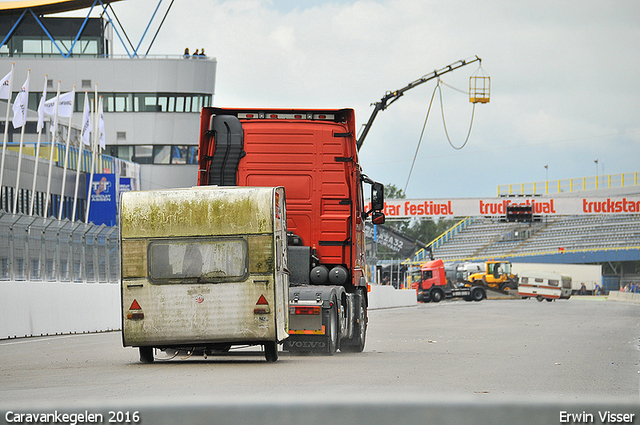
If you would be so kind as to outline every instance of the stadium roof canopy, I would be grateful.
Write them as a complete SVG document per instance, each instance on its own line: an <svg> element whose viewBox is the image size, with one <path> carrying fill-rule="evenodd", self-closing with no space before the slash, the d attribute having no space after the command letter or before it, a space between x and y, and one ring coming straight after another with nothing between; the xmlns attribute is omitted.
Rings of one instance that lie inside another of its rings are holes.
<svg viewBox="0 0 640 425"><path fill-rule="evenodd" d="M21 12L27 9L31 9L35 15L41 15L73 11L92 7L96 3L95 0L24 0L20 1L4 1L0 2L0 15L13 15ZM109 3L121 0L101 0L105 6Z"/></svg>

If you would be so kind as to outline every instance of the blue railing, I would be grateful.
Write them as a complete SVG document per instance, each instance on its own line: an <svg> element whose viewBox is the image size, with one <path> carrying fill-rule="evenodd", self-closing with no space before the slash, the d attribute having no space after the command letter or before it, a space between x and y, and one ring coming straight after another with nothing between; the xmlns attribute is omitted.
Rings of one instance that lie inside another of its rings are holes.
<svg viewBox="0 0 640 425"><path fill-rule="evenodd" d="M115 172L115 158L101 153L97 153L94 172L99 173L111 173ZM54 164L61 168L64 168L66 145L57 141L54 145L54 154L53 158ZM78 156L79 148L75 146L70 146L67 168L70 170L77 170L78 166ZM92 152L83 147L80 172L90 173ZM48 161L50 157L51 142L41 144L39 153L39 157ZM32 142L28 143L26 141L23 145L23 155L28 155L35 156L36 143ZM12 142L7 144L7 149L15 152L19 152L19 143Z"/></svg>

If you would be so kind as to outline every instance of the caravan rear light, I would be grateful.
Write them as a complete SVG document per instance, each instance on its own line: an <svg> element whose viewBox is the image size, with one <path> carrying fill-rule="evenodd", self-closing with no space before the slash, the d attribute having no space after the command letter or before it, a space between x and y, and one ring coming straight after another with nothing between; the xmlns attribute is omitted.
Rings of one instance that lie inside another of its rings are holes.
<svg viewBox="0 0 640 425"><path fill-rule="evenodd" d="M319 306L290 306L289 310L290 314L295 315L319 315L321 311L321 307Z"/></svg>
<svg viewBox="0 0 640 425"><path fill-rule="evenodd" d="M268 314L270 313L270 309L267 301L264 295L262 294L259 298L254 309L254 314Z"/></svg>
<svg viewBox="0 0 640 425"><path fill-rule="evenodd" d="M140 320L144 319L144 313L140 310L142 310L140 305L139 304L136 299L134 299L129 309L131 311L126 315L127 319L132 320ZM135 312L130 312L133 310Z"/></svg>
<svg viewBox="0 0 640 425"><path fill-rule="evenodd" d="M254 314L268 314L270 313L270 309L267 305L267 307L258 307L254 308Z"/></svg>

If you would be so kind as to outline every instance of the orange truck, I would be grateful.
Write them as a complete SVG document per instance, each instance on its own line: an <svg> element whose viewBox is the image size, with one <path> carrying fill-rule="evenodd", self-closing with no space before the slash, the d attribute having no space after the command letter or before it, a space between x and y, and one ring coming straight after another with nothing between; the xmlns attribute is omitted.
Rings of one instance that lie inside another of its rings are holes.
<svg viewBox="0 0 640 425"><path fill-rule="evenodd" d="M384 223L384 186L366 177L359 164L356 137L355 112L351 109L240 109L205 107L201 113L198 185L265 187L284 187L287 209L289 292L289 335L282 343L286 351L319 351L331 354L337 351L363 352L366 339L368 293L365 254L365 220L371 218L375 225ZM365 206L364 184L370 185L371 208Z"/></svg>
<svg viewBox="0 0 640 425"><path fill-rule="evenodd" d="M448 283L445 270L444 264L441 259L437 259L421 264L420 269L412 273L412 289L416 289L418 302L439 302L446 298L455 298L459 297L469 301L480 301L486 298L486 291L482 286L460 287Z"/></svg>

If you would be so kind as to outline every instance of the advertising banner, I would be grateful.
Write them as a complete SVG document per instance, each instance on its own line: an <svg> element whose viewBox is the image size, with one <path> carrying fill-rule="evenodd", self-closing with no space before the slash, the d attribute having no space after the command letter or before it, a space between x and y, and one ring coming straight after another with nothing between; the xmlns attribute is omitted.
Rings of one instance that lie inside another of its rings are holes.
<svg viewBox="0 0 640 425"><path fill-rule="evenodd" d="M426 199L387 199L383 211L388 218L417 218L421 217L440 218L447 218L473 216L502 216L506 214L506 206L511 205L531 205L535 216L608 214L613 215L619 214L640 213L640 196L631 195L629 196L595 197L520 197L498 198L458 198Z"/></svg>
<svg viewBox="0 0 640 425"><path fill-rule="evenodd" d="M127 191L131 191L134 190L132 178L128 177L121 177L119 178L118 193L119 193Z"/></svg>
<svg viewBox="0 0 640 425"><path fill-rule="evenodd" d="M368 222L365 225L365 236L370 239L374 240L379 245L381 245L399 254L404 257L410 257L418 250L427 247L387 226L381 225L374 225Z"/></svg>
<svg viewBox="0 0 640 425"><path fill-rule="evenodd" d="M117 199L116 184L116 174L94 174L93 181L88 184L88 192L91 197L89 213L89 221L97 225L104 224L108 226L116 226L116 220L117 210L116 203Z"/></svg>

